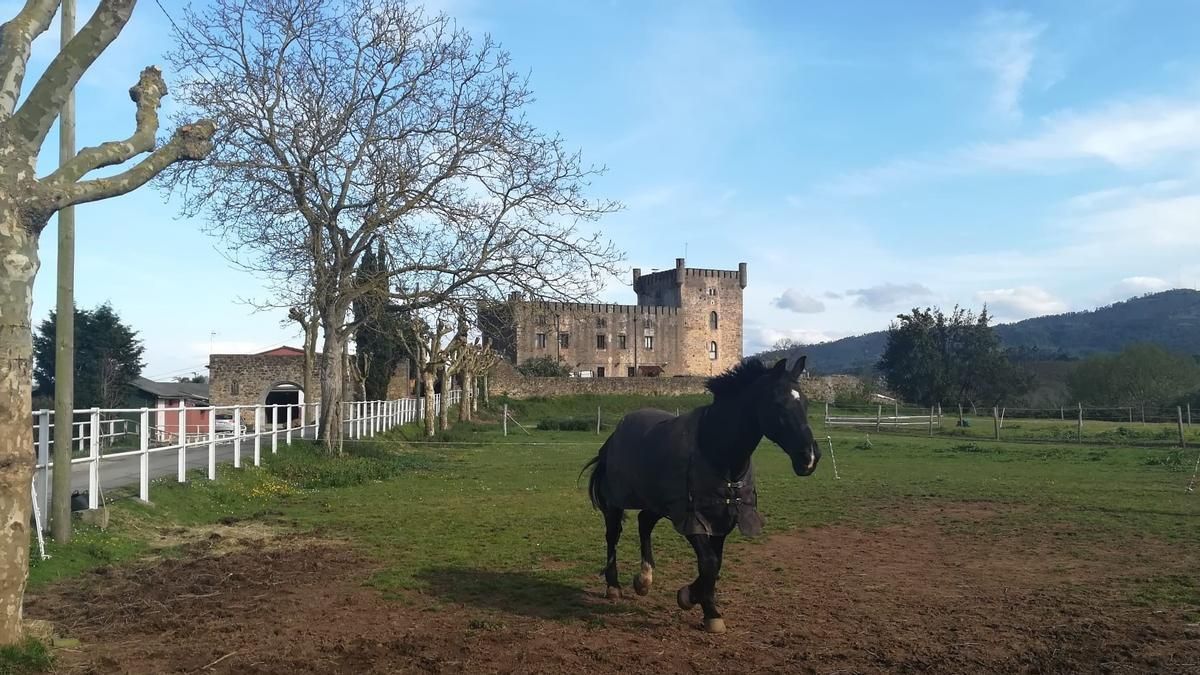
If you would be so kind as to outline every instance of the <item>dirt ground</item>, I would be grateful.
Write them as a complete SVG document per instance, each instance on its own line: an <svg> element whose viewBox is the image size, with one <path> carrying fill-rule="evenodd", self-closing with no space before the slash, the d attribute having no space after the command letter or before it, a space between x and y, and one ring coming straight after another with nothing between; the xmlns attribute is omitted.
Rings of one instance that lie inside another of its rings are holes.
<svg viewBox="0 0 1200 675"><path fill-rule="evenodd" d="M674 606L674 590L691 579L682 563L658 571L650 596L606 601L600 577L564 585L532 573L447 569L426 578L429 589L388 599L362 583L373 566L343 545L295 538L270 539L215 532L190 545L189 555L111 569L42 592L28 601L27 615L56 622L62 632L83 640L83 648L60 653L62 673L396 673L413 672L632 673L1123 672L1200 673L1200 636L1193 608L1155 609L1134 604L1130 596L1134 579L1171 574L1196 575L1198 552L1167 549L1165 544L1107 546L1073 543L1069 535L1047 532L1039 537L973 534L998 528L972 527L994 516L991 506L966 504L937 509L907 525L867 531L837 526L775 536L759 545L733 541L719 589L729 632L716 637L700 631L700 609L684 612ZM624 561L623 578L633 573L635 561Z"/></svg>

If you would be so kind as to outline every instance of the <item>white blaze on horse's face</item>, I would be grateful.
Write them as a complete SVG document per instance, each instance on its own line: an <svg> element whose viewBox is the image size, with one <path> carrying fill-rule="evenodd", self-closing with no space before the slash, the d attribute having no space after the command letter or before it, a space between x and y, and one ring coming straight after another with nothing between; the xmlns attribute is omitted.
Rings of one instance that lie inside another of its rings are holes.
<svg viewBox="0 0 1200 675"><path fill-rule="evenodd" d="M791 393L792 398L795 400L800 400L801 398L801 394L798 390L794 389L792 389L790 393Z"/></svg>

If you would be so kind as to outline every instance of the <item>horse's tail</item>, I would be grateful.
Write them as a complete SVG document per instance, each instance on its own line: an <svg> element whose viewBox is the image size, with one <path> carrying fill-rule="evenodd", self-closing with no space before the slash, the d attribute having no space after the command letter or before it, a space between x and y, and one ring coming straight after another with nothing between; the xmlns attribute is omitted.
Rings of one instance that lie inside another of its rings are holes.
<svg viewBox="0 0 1200 675"><path fill-rule="evenodd" d="M591 502L594 508L604 511L606 507L606 503L601 490L602 485L606 472L606 453L607 443L600 450L596 457L590 460L583 468L580 475L590 467L594 467L589 478L588 487L588 491Z"/></svg>

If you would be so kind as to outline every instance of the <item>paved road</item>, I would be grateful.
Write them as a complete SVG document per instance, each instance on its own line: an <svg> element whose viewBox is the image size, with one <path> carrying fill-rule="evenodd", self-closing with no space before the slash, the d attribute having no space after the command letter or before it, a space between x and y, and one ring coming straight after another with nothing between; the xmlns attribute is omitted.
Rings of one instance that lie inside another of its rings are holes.
<svg viewBox="0 0 1200 675"><path fill-rule="evenodd" d="M140 479L140 454L100 460L100 483L102 496L111 498L109 493L120 488L131 488L136 497ZM178 471L178 449L155 451L149 454L150 480L166 477L176 478ZM192 471L198 469L205 472L201 480L206 479L209 458L208 445L204 444L187 448L186 463L188 471L187 480L197 480ZM72 491L86 494L88 490L90 463L78 463L72 467ZM233 440L218 441L216 449L217 464L233 464L235 452ZM254 465L254 438L242 438L241 447L241 466ZM261 455L271 454L271 433L267 432L261 437ZM281 430L277 432L279 452L286 452L286 430ZM49 478L43 483L40 469L36 485L40 497L44 486L49 486ZM304 438L315 437L315 428L304 429ZM302 438L300 429L293 429L293 441ZM44 504L48 503L49 495L40 501Z"/></svg>

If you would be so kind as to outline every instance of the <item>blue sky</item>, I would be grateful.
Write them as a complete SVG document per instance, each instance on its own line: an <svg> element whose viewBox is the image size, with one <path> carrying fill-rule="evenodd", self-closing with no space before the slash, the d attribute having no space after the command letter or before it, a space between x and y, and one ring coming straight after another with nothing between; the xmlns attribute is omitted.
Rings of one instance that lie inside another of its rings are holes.
<svg viewBox="0 0 1200 675"><path fill-rule="evenodd" d="M1108 0L1029 3L955 2L592 2L440 0L426 7L446 10L470 31L491 33L529 75L537 99L528 112L541 127L558 132L609 173L594 183L594 195L618 199L627 207L601 224L627 255L628 267L666 268L686 252L690 265L733 269L743 260L751 266L746 301L746 348L752 352L783 336L814 342L884 328L895 314L916 305L988 305L1001 320L1087 308L1150 291L1200 285L1200 43L1194 37L1200 6L1191 2ZM78 209L77 294L81 307L108 301L145 339L148 377L203 371L211 340L217 351L243 351L298 341L282 314L256 312L239 301L265 292L252 276L229 267L201 221L181 219L160 192L148 190ZM125 91L169 46L166 16L154 2L143 0L125 32L78 87L80 146L124 136L133 128L133 110ZM42 266L35 288L34 322L40 322L54 305L54 224L43 233ZM38 43L30 75L39 71L57 47L57 25ZM604 300L631 302L627 277L611 283ZM47 167L58 160L53 136L41 161ZM82 23L95 0L79 0ZM0 10L10 17L18 3L6 0ZM181 3L161 0L169 12Z"/></svg>

